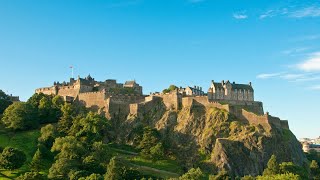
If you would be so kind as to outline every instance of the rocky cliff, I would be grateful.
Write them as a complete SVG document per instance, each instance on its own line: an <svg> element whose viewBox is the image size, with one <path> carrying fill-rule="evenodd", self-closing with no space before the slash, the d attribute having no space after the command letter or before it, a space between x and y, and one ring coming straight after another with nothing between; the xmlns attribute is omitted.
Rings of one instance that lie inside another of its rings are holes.
<svg viewBox="0 0 320 180"><path fill-rule="evenodd" d="M272 126L265 127L262 125L251 125L240 120L235 116L222 109L203 106L186 107L179 110L168 110L162 101L153 104L149 110L138 116L130 115L125 118L115 118L111 121L116 125L115 132L119 141L134 144L139 140L135 138L135 134L139 132L142 127L147 125L158 129L161 133L165 142L171 147L172 153L176 155L178 161L187 167L198 166L211 171L224 170L228 171L235 176L241 176L249 174L253 175L257 175L262 173L271 155L274 154L278 157L279 162L291 161L302 166L306 160L300 144L290 130Z"/></svg>

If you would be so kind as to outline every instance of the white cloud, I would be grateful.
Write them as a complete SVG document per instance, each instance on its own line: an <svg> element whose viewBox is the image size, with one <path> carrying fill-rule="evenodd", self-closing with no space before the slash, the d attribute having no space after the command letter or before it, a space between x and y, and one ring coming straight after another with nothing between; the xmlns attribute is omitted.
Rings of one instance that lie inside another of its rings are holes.
<svg viewBox="0 0 320 180"><path fill-rule="evenodd" d="M257 78L260 79L268 79L281 76L282 75L286 73L281 72L279 73L266 73L257 75Z"/></svg>
<svg viewBox="0 0 320 180"><path fill-rule="evenodd" d="M273 10L268 10L268 11L260 15L259 18L262 19L269 17L272 17L276 15L275 11Z"/></svg>
<svg viewBox="0 0 320 180"><path fill-rule="evenodd" d="M248 18L248 14L247 16L246 14L242 12L243 13L234 13L233 16L235 19L247 19Z"/></svg>
<svg viewBox="0 0 320 180"><path fill-rule="evenodd" d="M303 70L301 71L312 72L320 72L320 52L317 52L310 54L308 58L304 61L303 62L296 65L298 69Z"/></svg>
<svg viewBox="0 0 320 180"><path fill-rule="evenodd" d="M320 7L312 6L311 7L307 7L299 10L294 11L290 13L289 12L289 17L293 18L297 18L312 17L320 17Z"/></svg>

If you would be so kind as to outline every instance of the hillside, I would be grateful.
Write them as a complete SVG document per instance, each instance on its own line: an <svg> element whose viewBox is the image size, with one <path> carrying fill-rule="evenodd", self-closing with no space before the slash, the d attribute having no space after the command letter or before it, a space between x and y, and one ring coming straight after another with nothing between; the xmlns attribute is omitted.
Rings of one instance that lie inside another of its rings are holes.
<svg viewBox="0 0 320 180"><path fill-rule="evenodd" d="M41 94L35 94L25 103L15 103L8 107L3 115L2 122L6 128L0 128L0 147L5 148L11 147L21 151L26 155L26 161L15 168L11 168L13 151L4 150L1 154L1 163L0 178L11 179L18 177L25 179L88 179L92 178L101 179L141 179L145 178L162 179L178 178L187 179L204 179L221 175L233 178L242 177L246 175L257 176L262 174L266 168L271 156L275 155L275 164L290 162L294 168L282 169L282 173L292 172L297 173L301 177L307 177L309 165L300 144L287 126L271 123L267 121L245 121L226 109L216 107L217 104L205 103L193 103L189 106L180 106L180 108L170 108L164 99L157 98L144 104L144 108L140 109L138 113L129 113L119 106L117 113L113 114L111 119L106 118L102 111L94 112L78 103L65 103L61 97ZM260 116L252 113L251 117L259 117L268 118L269 114ZM273 175L280 173L276 171Z"/></svg>
<svg viewBox="0 0 320 180"><path fill-rule="evenodd" d="M155 128L160 131L166 142L170 144L174 152L173 153L178 155L177 159L183 164L185 169L197 166L203 167L210 172L217 172L224 169L228 171L235 176L242 176L247 174L256 175L261 174L272 154L277 156L279 162L293 162L299 165L304 165L306 159L299 143L293 133L289 130L271 125L271 129L262 125L253 125L245 123L226 111L221 109L202 106L196 106L189 108L183 108L180 110L167 110L164 104L160 103L141 116L130 116L126 119L121 119L121 125L116 130L117 137L120 142L125 142L131 144L135 144L130 135L134 134L135 129L142 125L147 125Z"/></svg>

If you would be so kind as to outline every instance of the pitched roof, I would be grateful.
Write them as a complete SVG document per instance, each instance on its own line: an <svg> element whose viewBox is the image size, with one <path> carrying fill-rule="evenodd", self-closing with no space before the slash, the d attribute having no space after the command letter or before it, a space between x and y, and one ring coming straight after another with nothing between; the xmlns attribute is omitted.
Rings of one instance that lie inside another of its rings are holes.
<svg viewBox="0 0 320 180"><path fill-rule="evenodd" d="M133 85L137 83L134 81L127 81L126 80L125 85Z"/></svg>

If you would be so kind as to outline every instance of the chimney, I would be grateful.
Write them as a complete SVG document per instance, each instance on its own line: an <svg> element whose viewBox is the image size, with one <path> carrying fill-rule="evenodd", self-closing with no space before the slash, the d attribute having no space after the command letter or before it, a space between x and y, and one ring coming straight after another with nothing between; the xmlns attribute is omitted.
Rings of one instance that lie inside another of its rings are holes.
<svg viewBox="0 0 320 180"><path fill-rule="evenodd" d="M249 82L249 85L252 86L252 82Z"/></svg>

